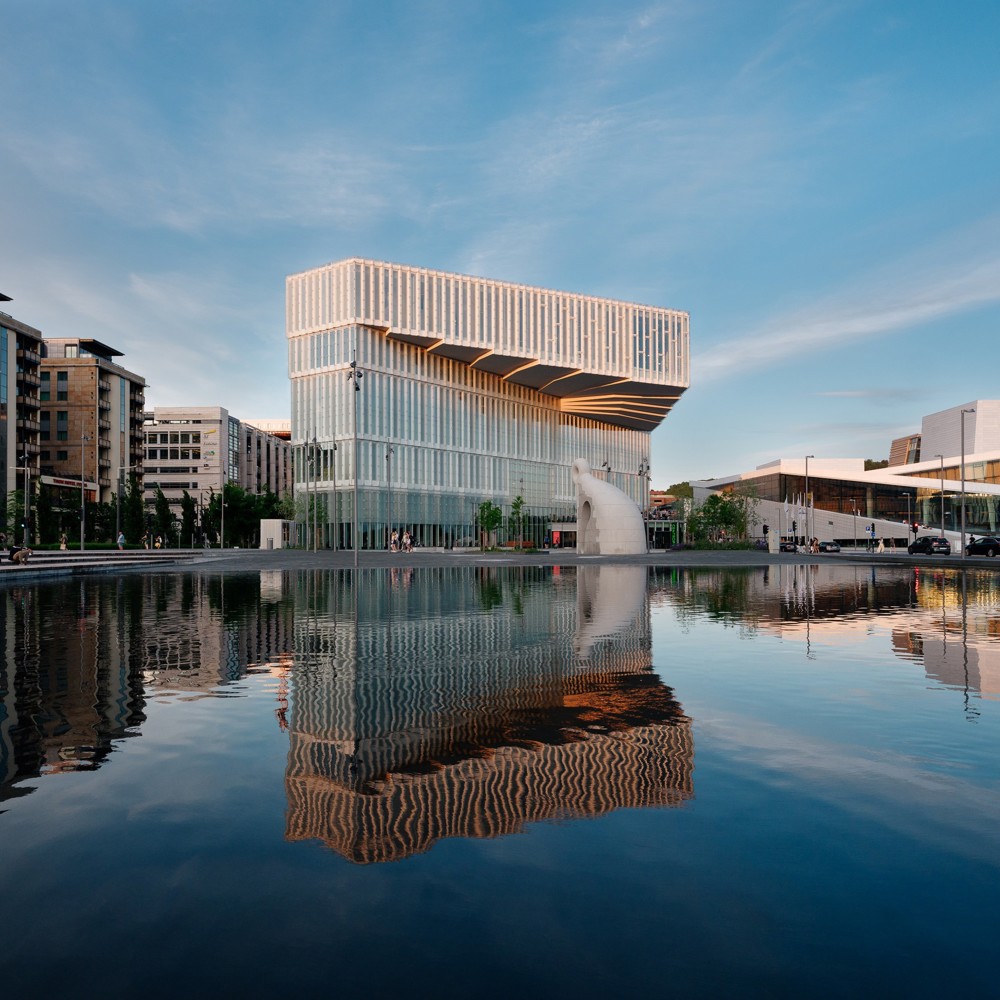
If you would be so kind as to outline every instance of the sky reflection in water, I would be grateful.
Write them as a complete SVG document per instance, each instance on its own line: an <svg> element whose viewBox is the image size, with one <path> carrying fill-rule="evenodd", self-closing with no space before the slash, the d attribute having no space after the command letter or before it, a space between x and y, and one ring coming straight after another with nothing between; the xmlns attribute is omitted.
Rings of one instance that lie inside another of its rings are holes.
<svg viewBox="0 0 1000 1000"><path fill-rule="evenodd" d="M644 568L401 570L342 572L136 576L7 591L0 698L0 884L8 918L0 970L10 987L25 989L52 975L84 996L112 965L120 987L168 997L197 981L206 989L257 996L275 989L371 996L417 989L428 996L595 995L627 989L697 995L994 994L990 969L1000 898L1000 727L1000 589L994 574L920 573L829 564L734 571Z"/></svg>

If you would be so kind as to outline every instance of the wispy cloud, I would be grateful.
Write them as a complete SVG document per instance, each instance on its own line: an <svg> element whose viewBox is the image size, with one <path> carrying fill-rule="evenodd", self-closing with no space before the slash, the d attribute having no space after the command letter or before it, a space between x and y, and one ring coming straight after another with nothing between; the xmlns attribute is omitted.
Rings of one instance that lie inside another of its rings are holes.
<svg viewBox="0 0 1000 1000"><path fill-rule="evenodd" d="M692 360L700 382L727 378L800 356L804 348L814 352L845 346L863 338L884 337L980 306L1000 302L1000 256L994 248L979 249L980 256L970 256L956 262L950 239L922 255L925 259L919 268L912 268L912 261L902 261L879 277L883 280L875 285L867 278L817 302L813 308L784 316L742 334L739 338L715 344ZM925 260L932 251L937 262Z"/></svg>
<svg viewBox="0 0 1000 1000"><path fill-rule="evenodd" d="M922 398L925 392L924 388L910 387L884 386L854 390L834 390L817 392L813 395L821 397L857 400L870 400L876 403L916 400Z"/></svg>

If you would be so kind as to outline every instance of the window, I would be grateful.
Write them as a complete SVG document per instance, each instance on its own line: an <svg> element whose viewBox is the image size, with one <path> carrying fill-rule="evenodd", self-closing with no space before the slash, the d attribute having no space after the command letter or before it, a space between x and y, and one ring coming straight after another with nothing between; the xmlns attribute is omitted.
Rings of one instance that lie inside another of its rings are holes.
<svg viewBox="0 0 1000 1000"><path fill-rule="evenodd" d="M57 401L64 401L68 400L68 371L57 371Z"/></svg>
<svg viewBox="0 0 1000 1000"><path fill-rule="evenodd" d="M64 450L58 450L57 453L57 460L62 461L67 461L69 456L68 455L68 451Z"/></svg>
<svg viewBox="0 0 1000 1000"><path fill-rule="evenodd" d="M46 450L42 450L40 453L40 460L44 462L50 460L50 452Z"/></svg>

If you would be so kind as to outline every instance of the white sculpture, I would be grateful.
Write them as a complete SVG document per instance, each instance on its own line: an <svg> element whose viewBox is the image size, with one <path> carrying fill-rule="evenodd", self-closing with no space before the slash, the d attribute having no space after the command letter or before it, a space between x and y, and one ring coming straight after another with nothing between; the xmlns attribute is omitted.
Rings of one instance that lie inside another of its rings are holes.
<svg viewBox="0 0 1000 1000"><path fill-rule="evenodd" d="M638 505L621 490L592 474L590 464L584 459L578 459L573 462L572 473L577 492L577 551L585 555L626 555L643 554L647 551L645 526Z"/></svg>
<svg viewBox="0 0 1000 1000"><path fill-rule="evenodd" d="M645 566L630 564L591 564L577 567L577 626L574 642L576 654L582 658L589 657L596 643L634 628L648 602L647 591L647 570Z"/></svg>

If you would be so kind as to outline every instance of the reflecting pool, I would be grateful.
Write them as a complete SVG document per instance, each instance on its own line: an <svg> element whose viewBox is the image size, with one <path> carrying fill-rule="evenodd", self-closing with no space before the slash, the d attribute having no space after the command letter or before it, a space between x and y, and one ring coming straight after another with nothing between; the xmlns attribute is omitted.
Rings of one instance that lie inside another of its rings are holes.
<svg viewBox="0 0 1000 1000"><path fill-rule="evenodd" d="M442 569L138 575L6 589L0 681L0 898L4 903L0 980L10 995L263 995L275 992L342 996L527 997L675 994L681 996L995 996L993 962L1000 919L1000 574L878 568L833 564L731 570L474 566Z"/></svg>

